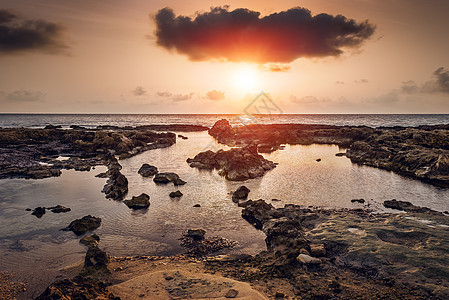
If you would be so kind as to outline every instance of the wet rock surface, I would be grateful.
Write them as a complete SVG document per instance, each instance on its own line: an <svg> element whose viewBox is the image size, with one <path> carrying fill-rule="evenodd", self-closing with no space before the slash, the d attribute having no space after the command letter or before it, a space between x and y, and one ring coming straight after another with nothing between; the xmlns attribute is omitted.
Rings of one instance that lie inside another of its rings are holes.
<svg viewBox="0 0 449 300"><path fill-rule="evenodd" d="M177 185L184 185L186 182L181 179L180 178L176 173L170 172L164 172L156 174L152 181L156 182L154 183L167 184L171 182L176 186Z"/></svg>
<svg viewBox="0 0 449 300"><path fill-rule="evenodd" d="M227 248L231 248L237 243L222 237L211 237L207 238L205 237L206 231L202 229L189 229L186 234L185 234L180 238L182 247L186 248L185 254L197 257L201 257L218 251Z"/></svg>
<svg viewBox="0 0 449 300"><path fill-rule="evenodd" d="M338 153L338 156L345 156L355 163L381 168L424 181L438 186L449 187L449 125L441 125L410 127L386 127L372 128L364 126L343 126L321 125L289 124L281 124L263 125L255 124L238 127L232 127L227 120L219 120L208 132L219 142L233 147L248 145L252 143L262 145L299 144L303 145L316 144L335 144L348 149L345 153Z"/></svg>
<svg viewBox="0 0 449 300"><path fill-rule="evenodd" d="M147 164L143 164L138 171L139 174L144 177L148 177L156 175L158 172L158 171L157 167Z"/></svg>
<svg viewBox="0 0 449 300"><path fill-rule="evenodd" d="M116 297L108 291L106 283L98 279L87 277L81 276L77 276L71 279L67 279L56 281L49 286L47 288L41 295L36 298L36 300L61 299L100 299L119 300L120 298Z"/></svg>
<svg viewBox="0 0 449 300"><path fill-rule="evenodd" d="M105 177L109 177L102 191L106 196L108 198L119 201L124 199L128 191L128 180L120 171L122 167L118 162L116 158L112 154L108 154L105 159L106 164L109 170L104 174Z"/></svg>
<svg viewBox="0 0 449 300"><path fill-rule="evenodd" d="M94 166L104 164L105 154L114 153L122 158L126 158L148 150L159 148L168 147L176 143L176 135L172 133L157 133L144 128L140 129L133 128L127 129L120 128L102 129L85 129L78 126L68 130L63 130L52 126L45 129L12 128L4 129L0 128L0 178L23 178L38 179L56 176L60 176L62 169L74 169L80 171L88 171ZM68 158L63 160L58 159L59 155Z"/></svg>
<svg viewBox="0 0 449 300"><path fill-rule="evenodd" d="M240 186L232 195L232 199L234 202L238 202L240 200L246 200L250 191L246 186Z"/></svg>
<svg viewBox="0 0 449 300"><path fill-rule="evenodd" d="M148 208L150 205L150 196L144 193L143 193L138 196L133 196L132 199L123 201L129 208L136 209L141 209Z"/></svg>
<svg viewBox="0 0 449 300"><path fill-rule="evenodd" d="M66 228L60 230L67 231L73 231L76 235L80 235L86 233L87 231L91 231L101 226L101 218L88 215L89 216L84 216L83 218L72 221Z"/></svg>
<svg viewBox="0 0 449 300"><path fill-rule="evenodd" d="M178 198L184 195L183 194L183 193L178 190L177 191L171 192L169 195L169 197L174 198Z"/></svg>
<svg viewBox="0 0 449 300"><path fill-rule="evenodd" d="M266 234L267 251L240 263L233 262L236 270L231 272L229 268L225 270L239 278L245 277L260 280L264 278L284 278L293 285L292 295L310 296L323 295L332 299L337 294L344 299L356 296L364 298L368 293L376 298L445 299L449 296L449 255L447 255L449 232L449 217L429 209L412 205L408 212L403 214L373 214L368 211L359 209L312 209L291 205L276 209L262 200L248 200L241 216ZM250 266L255 267L259 270L250 272ZM405 204L409 209L411 204ZM215 268L218 264L212 264Z"/></svg>
<svg viewBox="0 0 449 300"><path fill-rule="evenodd" d="M268 171L276 167L276 164L266 159L257 153L257 145L250 145L240 148L233 148L227 151L221 150L214 152L210 150L197 154L193 159L191 158L187 159L187 163L189 163L190 167L201 169L217 169L220 175L231 181L240 181L263 176Z"/></svg>

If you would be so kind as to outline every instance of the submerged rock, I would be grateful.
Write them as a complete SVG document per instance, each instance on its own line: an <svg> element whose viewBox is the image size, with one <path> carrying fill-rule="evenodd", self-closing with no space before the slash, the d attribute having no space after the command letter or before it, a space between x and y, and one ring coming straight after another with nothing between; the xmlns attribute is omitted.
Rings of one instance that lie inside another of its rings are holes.
<svg viewBox="0 0 449 300"><path fill-rule="evenodd" d="M144 177L148 177L156 175L158 172L158 171L157 167L147 164L143 164L138 171L138 173Z"/></svg>
<svg viewBox="0 0 449 300"><path fill-rule="evenodd" d="M123 201L129 208L136 209L142 209L146 208L150 206L150 196L144 193L140 194L142 195L137 196L133 196L132 199Z"/></svg>
<svg viewBox="0 0 449 300"><path fill-rule="evenodd" d="M88 215L89 216L84 216L83 218L72 221L66 228L60 230L67 231L73 231L76 235L80 235L86 233L87 231L91 231L101 226L101 218Z"/></svg>
<svg viewBox="0 0 449 300"><path fill-rule="evenodd" d="M209 150L196 155L193 159L189 158L186 162L192 167L200 169L218 169L220 175L231 181L240 181L263 176L267 171L276 167L276 164L266 159L257 153L257 145L251 145L241 148L233 148L227 151L221 150L214 152Z"/></svg>
<svg viewBox="0 0 449 300"><path fill-rule="evenodd" d="M176 173L170 172L162 172L164 173L159 173L154 176L153 181L157 183L166 184L171 182L175 185L184 185L186 182L181 179L180 178Z"/></svg>
<svg viewBox="0 0 449 300"><path fill-rule="evenodd" d="M243 200L247 199L248 195L250 191L246 186L240 186L232 195L232 199L234 202L238 202L239 200Z"/></svg>
<svg viewBox="0 0 449 300"><path fill-rule="evenodd" d="M352 199L351 202L354 203L361 203L361 204L365 203L365 201L362 197L361 199Z"/></svg>
<svg viewBox="0 0 449 300"><path fill-rule="evenodd" d="M98 235L94 234L90 235L87 235L80 239L80 243L86 246L93 246L98 245L99 241L100 241L100 237Z"/></svg>

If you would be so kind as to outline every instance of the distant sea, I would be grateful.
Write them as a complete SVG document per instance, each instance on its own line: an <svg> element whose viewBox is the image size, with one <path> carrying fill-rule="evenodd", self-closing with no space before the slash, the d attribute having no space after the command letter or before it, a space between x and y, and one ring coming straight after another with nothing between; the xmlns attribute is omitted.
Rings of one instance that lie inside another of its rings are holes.
<svg viewBox="0 0 449 300"><path fill-rule="evenodd" d="M101 125L134 126L153 124L182 124L201 125L211 127L216 121L224 118L229 120L234 125L238 125L255 123L264 124L284 124L288 123L303 124L353 125L363 125L372 127L389 126L411 126L445 124L449 124L449 114L282 114L270 115L266 114L254 115L219 114L0 114L0 127L6 128L15 127L40 128L44 127L49 124L56 125L60 125L64 128L68 128L72 125L77 125L92 128Z"/></svg>

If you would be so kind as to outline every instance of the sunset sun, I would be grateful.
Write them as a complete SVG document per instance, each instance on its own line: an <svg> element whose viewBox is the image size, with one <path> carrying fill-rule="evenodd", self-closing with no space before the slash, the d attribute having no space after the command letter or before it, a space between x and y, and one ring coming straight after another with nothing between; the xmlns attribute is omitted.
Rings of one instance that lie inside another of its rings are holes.
<svg viewBox="0 0 449 300"><path fill-rule="evenodd" d="M233 75L233 83L235 88L240 91L247 92L253 92L260 89L260 81L259 72L256 67L248 66L242 66L235 71Z"/></svg>

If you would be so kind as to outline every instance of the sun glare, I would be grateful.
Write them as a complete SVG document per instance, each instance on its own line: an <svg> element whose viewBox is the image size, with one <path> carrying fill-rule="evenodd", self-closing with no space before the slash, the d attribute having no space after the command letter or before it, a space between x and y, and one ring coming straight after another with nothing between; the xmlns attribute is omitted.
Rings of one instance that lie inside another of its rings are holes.
<svg viewBox="0 0 449 300"><path fill-rule="evenodd" d="M235 88L241 91L246 92L253 92L259 89L260 89L260 84L259 80L260 80L257 68L255 67L247 66L243 66L236 70L233 79Z"/></svg>

